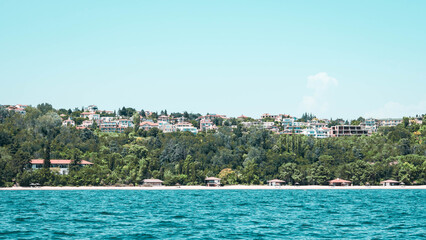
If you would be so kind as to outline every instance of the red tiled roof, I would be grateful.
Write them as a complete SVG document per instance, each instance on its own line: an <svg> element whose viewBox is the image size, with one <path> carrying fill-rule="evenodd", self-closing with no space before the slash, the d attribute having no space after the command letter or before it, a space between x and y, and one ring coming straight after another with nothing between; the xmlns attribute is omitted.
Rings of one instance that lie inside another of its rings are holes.
<svg viewBox="0 0 426 240"><path fill-rule="evenodd" d="M275 179L267 181L268 183L271 182L281 183L285 183L285 181L277 179Z"/></svg>
<svg viewBox="0 0 426 240"><path fill-rule="evenodd" d="M393 180L389 179L389 180L382 181L380 182L381 184L386 183L400 183L397 181Z"/></svg>
<svg viewBox="0 0 426 240"><path fill-rule="evenodd" d="M331 183L351 183L351 181L340 179L339 178L329 181Z"/></svg>
<svg viewBox="0 0 426 240"><path fill-rule="evenodd" d="M144 179L143 182L146 183L163 183L163 181L158 179Z"/></svg>
<svg viewBox="0 0 426 240"><path fill-rule="evenodd" d="M208 177L204 179L207 181L210 180L222 180L220 178L212 177Z"/></svg>
<svg viewBox="0 0 426 240"><path fill-rule="evenodd" d="M146 122L148 121L140 123L140 126L147 125L154 126L158 126L158 123Z"/></svg>
<svg viewBox="0 0 426 240"><path fill-rule="evenodd" d="M52 164L61 164L66 165L71 164L72 160L60 159L51 159L50 162ZM42 164L44 163L44 159L33 159L29 162L31 162L31 164ZM94 164L85 160L81 160L81 164L84 165L91 165Z"/></svg>

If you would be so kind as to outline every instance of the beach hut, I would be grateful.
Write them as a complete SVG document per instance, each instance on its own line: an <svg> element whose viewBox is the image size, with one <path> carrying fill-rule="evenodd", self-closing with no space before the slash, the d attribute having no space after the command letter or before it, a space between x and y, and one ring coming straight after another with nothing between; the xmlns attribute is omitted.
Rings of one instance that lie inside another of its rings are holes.
<svg viewBox="0 0 426 240"><path fill-rule="evenodd" d="M330 181L329 180L329 185L332 186L348 186L351 182L352 181L345 180L338 178L335 179Z"/></svg>
<svg viewBox="0 0 426 240"><path fill-rule="evenodd" d="M163 182L162 180L156 179L144 179L143 182L144 185L154 186L155 187L162 186Z"/></svg>
<svg viewBox="0 0 426 240"><path fill-rule="evenodd" d="M212 177L207 177L205 178L206 186L209 187L219 187L220 185L220 180L221 180L220 178Z"/></svg>
<svg viewBox="0 0 426 240"><path fill-rule="evenodd" d="M390 179L389 180L381 181L380 184L382 184L384 186L393 186L400 185L400 182Z"/></svg>
<svg viewBox="0 0 426 240"><path fill-rule="evenodd" d="M273 180L266 181L268 182L268 186L279 186L284 185L285 181L277 179L273 179Z"/></svg>

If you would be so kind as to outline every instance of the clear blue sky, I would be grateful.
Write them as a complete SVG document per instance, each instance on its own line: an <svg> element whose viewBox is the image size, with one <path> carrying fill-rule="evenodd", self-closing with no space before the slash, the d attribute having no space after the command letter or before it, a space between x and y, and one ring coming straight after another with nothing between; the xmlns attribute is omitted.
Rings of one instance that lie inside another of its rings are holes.
<svg viewBox="0 0 426 240"><path fill-rule="evenodd" d="M284 113L300 116L305 110L323 118L394 117L426 113L426 1L249 1L245 0L221 1L94 1L15 1L1 0L0 5L0 104L36 104L49 101L55 108L72 108L95 104L102 109L113 110L123 106L156 111L166 109L170 112L183 111L225 114L229 116L246 115L256 117L263 113Z"/></svg>

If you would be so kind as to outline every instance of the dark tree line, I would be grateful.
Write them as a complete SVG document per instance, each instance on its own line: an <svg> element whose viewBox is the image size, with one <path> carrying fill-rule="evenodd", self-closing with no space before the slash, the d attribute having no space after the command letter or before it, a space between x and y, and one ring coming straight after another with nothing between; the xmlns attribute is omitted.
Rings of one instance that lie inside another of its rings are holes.
<svg viewBox="0 0 426 240"><path fill-rule="evenodd" d="M226 120L217 131L202 132L196 135L187 132L163 133L155 128L148 131L130 128L124 133L103 133L96 129L78 130L72 127L62 127L58 111L46 105L40 105L36 108L28 107L25 116L0 107L0 186L10 186L15 183L25 186L34 183L59 186L64 185L91 185L95 186L123 184L130 185L138 185L146 178L162 178L166 184L202 184L205 176L217 176L222 178L225 184L264 184L268 179L281 178L289 184L327 184L327 181L337 177L353 181L354 184L378 184L381 180L392 179L402 181L407 184L426 184L426 125L410 124L401 124L396 127L382 128L377 133L370 136L317 139L300 135L278 135L266 130L255 128L244 128L236 119ZM73 164L68 175L57 175L49 170L49 159L73 159ZM38 170L29 170L29 160L37 158L45 159L45 168ZM93 166L80 168L78 164L82 159L94 162ZM175 117L186 115L195 120L196 115L184 114ZM235 127L226 126L238 124Z"/></svg>

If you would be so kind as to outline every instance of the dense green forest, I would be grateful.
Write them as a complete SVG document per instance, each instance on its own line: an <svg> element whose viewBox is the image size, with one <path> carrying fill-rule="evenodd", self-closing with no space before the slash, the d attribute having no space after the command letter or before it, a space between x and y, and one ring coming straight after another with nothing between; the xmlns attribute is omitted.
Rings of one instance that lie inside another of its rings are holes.
<svg viewBox="0 0 426 240"><path fill-rule="evenodd" d="M104 133L95 128L79 130L73 127L61 127L61 110L56 110L46 103L35 107L27 107L24 115L0 107L0 186L11 186L15 183L25 187L32 183L56 186L72 185L77 186L90 185L94 186L113 185L140 185L145 178L160 178L168 185L180 184L185 185L203 184L205 176L216 176L222 178L223 184L265 184L268 179L281 178L289 184L327 184L327 181L337 177L353 181L354 185L377 184L384 179L394 179L409 184L426 184L426 121L422 125L405 122L395 127L380 128L378 132L370 136L341 137L318 139L301 135L278 135L266 130L255 128L245 128L240 124L233 128L224 124L215 132L200 133L196 135L187 132L163 133L155 128L148 131L130 128L124 133ZM77 164L70 166L70 175L57 175L48 169L48 159L72 159ZM29 170L29 161L36 158L46 159L46 168L38 170ZM94 162L92 167L79 167L77 163L82 159ZM234 118L232 123L238 123ZM73 114L71 110L66 114Z"/></svg>

